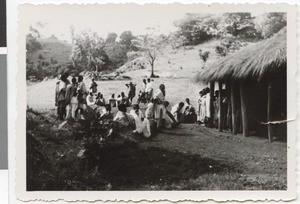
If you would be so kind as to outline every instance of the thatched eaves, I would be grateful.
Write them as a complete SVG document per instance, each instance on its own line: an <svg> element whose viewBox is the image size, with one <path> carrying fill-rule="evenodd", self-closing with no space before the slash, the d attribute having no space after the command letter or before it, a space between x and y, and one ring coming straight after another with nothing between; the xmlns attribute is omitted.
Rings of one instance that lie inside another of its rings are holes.
<svg viewBox="0 0 300 204"><path fill-rule="evenodd" d="M196 81L203 81L207 82L212 81L233 81L231 80L239 81L248 79L252 79L259 80L263 78L269 74L276 73L282 69L286 69L287 50L286 29L284 27L281 31L270 38L248 46L241 48L241 50L222 58L209 65L198 73L196 76Z"/></svg>

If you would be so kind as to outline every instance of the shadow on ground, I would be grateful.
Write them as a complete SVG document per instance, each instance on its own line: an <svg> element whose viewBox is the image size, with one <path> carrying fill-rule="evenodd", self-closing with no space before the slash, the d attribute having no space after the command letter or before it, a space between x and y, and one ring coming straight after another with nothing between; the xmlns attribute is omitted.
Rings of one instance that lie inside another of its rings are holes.
<svg viewBox="0 0 300 204"><path fill-rule="evenodd" d="M146 149L140 148L136 143L124 143L124 144L112 146L103 149L103 155L99 161L99 165L101 165L103 173L107 179L115 188L115 190L120 190L124 188L127 190L136 189L140 186L151 185L167 185L194 178L196 178L203 174L210 173L216 173L222 171L227 171L231 169L230 167L215 160L204 158L198 155L190 155L175 151L171 151L155 147L150 147Z"/></svg>

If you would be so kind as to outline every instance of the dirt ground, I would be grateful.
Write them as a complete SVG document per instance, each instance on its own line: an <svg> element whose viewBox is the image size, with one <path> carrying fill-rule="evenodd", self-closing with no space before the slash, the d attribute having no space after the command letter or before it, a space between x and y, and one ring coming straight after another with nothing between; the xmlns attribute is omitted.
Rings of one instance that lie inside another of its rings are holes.
<svg viewBox="0 0 300 204"><path fill-rule="evenodd" d="M82 140L74 140L74 133L71 125L58 129L61 122L56 120L54 115L48 114L40 114L34 117L35 124L27 124L36 128L28 128L27 135L27 169L29 173L27 178L28 190L245 190L285 190L287 185L287 180L286 142L269 143L266 139L255 137L244 138L240 135L234 135L227 133L221 133L216 130L193 124L182 124L174 130L166 130L151 139L139 139L135 142L118 139L110 142L93 152L95 158L85 174L81 170L81 161L77 155L81 148Z"/></svg>
<svg viewBox="0 0 300 204"><path fill-rule="evenodd" d="M165 131L150 142L145 143L142 145L160 147L165 149L174 150L187 154L198 155L218 160L232 166L240 175L239 179L244 179L245 182L258 182L252 186L247 186L251 189L259 186L254 186L260 182L270 183L278 181L282 187L286 188L287 164L287 146L286 142L276 142L270 143L265 138L251 137L246 138L241 135L233 135L228 132L222 133L215 129L208 128L193 124L183 124L175 130L169 131Z"/></svg>

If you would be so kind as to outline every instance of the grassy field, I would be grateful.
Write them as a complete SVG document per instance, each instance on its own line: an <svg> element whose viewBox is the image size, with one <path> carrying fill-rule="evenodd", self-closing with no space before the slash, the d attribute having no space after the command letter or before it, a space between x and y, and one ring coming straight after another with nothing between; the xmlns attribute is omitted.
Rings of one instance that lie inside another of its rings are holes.
<svg viewBox="0 0 300 204"><path fill-rule="evenodd" d="M29 163L35 158L28 158L27 162L32 169L32 174L27 178L32 190L246 190L285 190L287 186L287 144L283 142L268 143L266 139L255 137L244 138L240 135L235 136L225 132L221 133L214 129L207 128L193 124L183 124L172 130L165 130L157 136L149 140L141 140L137 142L115 141L104 147L96 154L100 156L85 176L79 171L80 162L77 156L80 149L81 141L75 141L71 123L59 130L60 121L55 120L54 109L54 94L56 79L45 81L27 86L27 105L38 113L31 115L30 120L35 121L27 133L27 140L35 144L33 149L41 153L32 152L40 162L33 164ZM166 86L166 98L172 105L190 98L193 105L197 105L198 93L206 84L195 84L192 79L196 72L200 69L202 65L198 55L198 48L211 51L210 61L216 59L213 48L216 42L212 41L190 49L171 50L168 46L155 64L155 73L161 77L153 80L155 90L163 82ZM123 91L127 93L125 84L130 81L98 81L98 90L107 98L113 93L117 94ZM150 67L146 69L129 72L123 74L131 77L133 83L137 83L137 89L139 91L142 79L150 74ZM90 85L90 79L85 79L86 84Z"/></svg>

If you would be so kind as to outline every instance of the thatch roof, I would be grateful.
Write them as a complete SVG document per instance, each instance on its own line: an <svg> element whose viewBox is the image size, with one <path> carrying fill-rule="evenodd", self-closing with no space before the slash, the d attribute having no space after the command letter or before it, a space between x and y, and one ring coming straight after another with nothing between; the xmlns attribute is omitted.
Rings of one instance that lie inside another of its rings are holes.
<svg viewBox="0 0 300 204"><path fill-rule="evenodd" d="M280 32L276 34L272 37L263 41L247 46L236 52L220 59L209 65L198 73L196 76L196 81L218 81L239 80L252 79L259 80L261 79L270 73L276 72L282 69L286 69L287 47L286 32L286 28L283 28Z"/></svg>

